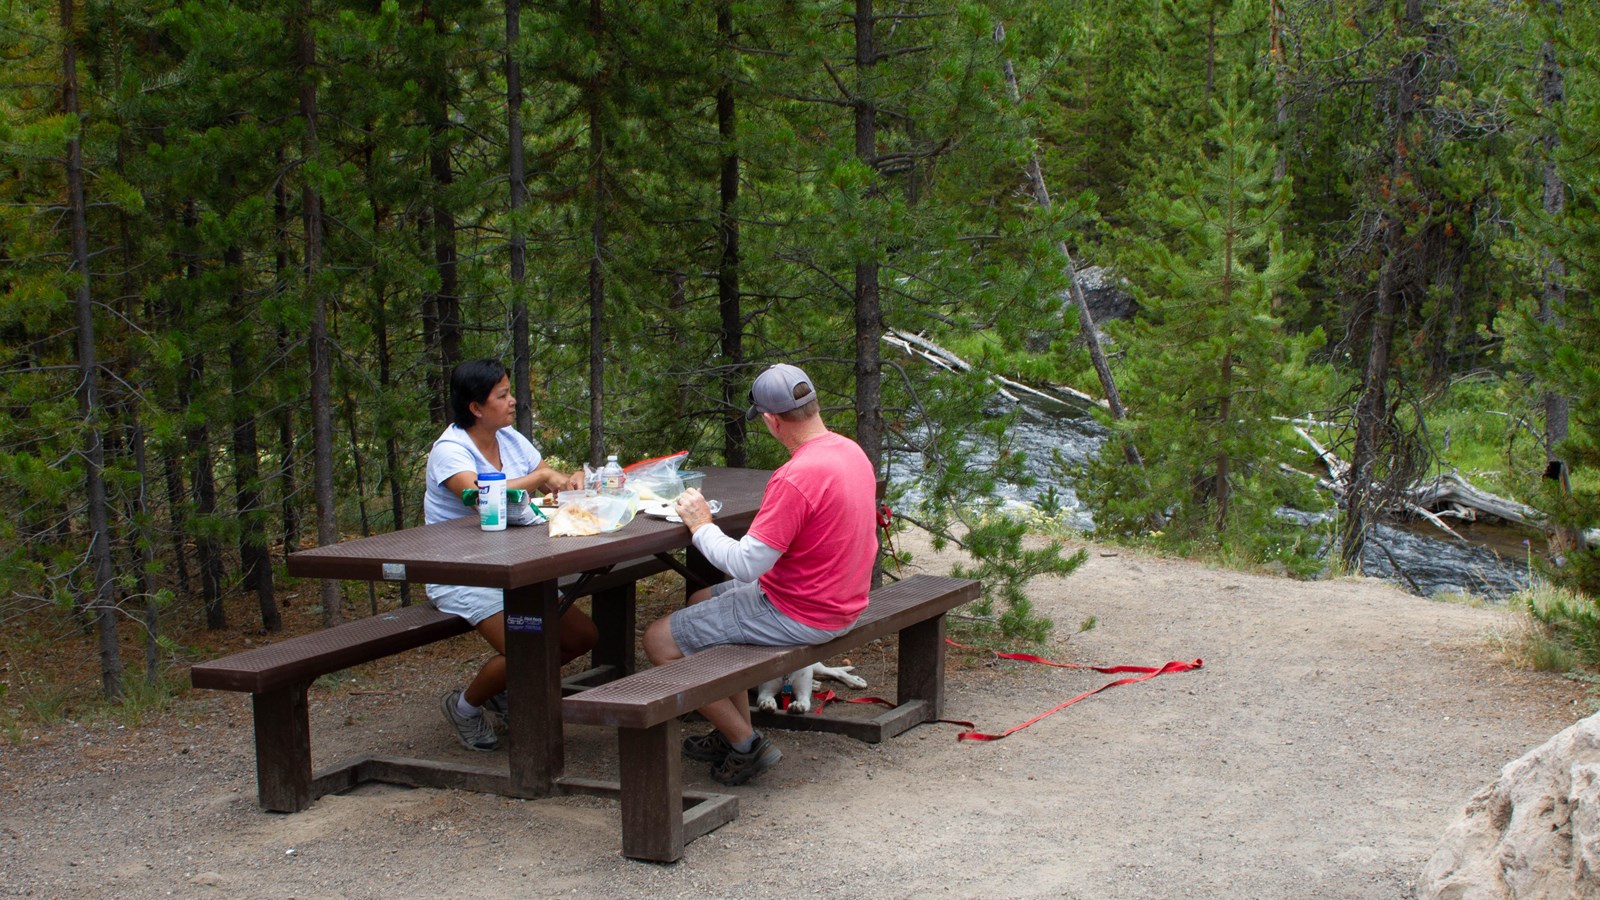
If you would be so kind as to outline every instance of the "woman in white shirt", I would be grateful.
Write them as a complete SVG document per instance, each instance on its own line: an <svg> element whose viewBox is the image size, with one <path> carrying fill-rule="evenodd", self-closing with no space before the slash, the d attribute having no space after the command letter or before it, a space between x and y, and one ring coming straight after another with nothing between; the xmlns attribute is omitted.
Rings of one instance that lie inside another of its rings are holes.
<svg viewBox="0 0 1600 900"><path fill-rule="evenodd" d="M514 427L516 403L505 366L496 360L486 359L462 363L452 372L450 408L454 420L434 443L427 463L424 517L428 525L476 513L461 501L462 492L476 487L478 472L504 472L507 489L526 489L536 494L583 487L583 472L565 474L549 466L538 449ZM483 714L485 705L505 719L504 596L499 588L428 584L428 600L441 611L466 618L495 651L465 689L450 691L443 699L443 710L464 746L473 750L495 750L499 742L493 726ZM592 650L599 636L590 616L573 606L563 616L560 623L561 660L563 664Z"/></svg>

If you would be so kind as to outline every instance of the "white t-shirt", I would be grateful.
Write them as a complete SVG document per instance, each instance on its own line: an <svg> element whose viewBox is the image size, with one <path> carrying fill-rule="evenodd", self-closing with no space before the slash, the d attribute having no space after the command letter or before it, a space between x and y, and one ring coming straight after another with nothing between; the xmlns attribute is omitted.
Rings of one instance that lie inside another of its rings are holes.
<svg viewBox="0 0 1600 900"><path fill-rule="evenodd" d="M534 472L542 460L542 453L525 437L510 426L496 432L503 468L496 469L479 451L469 434L455 424L450 424L435 442L428 457L424 506L424 520L430 524L475 514L475 510L463 504L460 496L451 494L444 486L445 481L462 471L475 473L501 471L511 480Z"/></svg>

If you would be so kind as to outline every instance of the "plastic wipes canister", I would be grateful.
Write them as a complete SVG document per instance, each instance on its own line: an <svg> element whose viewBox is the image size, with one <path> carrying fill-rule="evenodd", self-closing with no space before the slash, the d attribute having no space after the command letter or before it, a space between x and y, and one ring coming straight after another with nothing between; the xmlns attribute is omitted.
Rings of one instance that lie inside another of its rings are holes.
<svg viewBox="0 0 1600 900"><path fill-rule="evenodd" d="M477 479L478 493L478 508L481 528L486 531L503 531L507 525L507 510L506 477L502 472L478 473Z"/></svg>

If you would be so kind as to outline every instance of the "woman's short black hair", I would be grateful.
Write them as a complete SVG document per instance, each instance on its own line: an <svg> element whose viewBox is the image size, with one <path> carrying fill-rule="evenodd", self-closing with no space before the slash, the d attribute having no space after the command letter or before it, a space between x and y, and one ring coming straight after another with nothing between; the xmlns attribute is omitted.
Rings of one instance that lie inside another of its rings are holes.
<svg viewBox="0 0 1600 900"><path fill-rule="evenodd" d="M450 390L450 406L455 425L463 429L471 427L477 420L470 407L473 402L482 403L487 401L490 393L499 382L507 376L507 369L500 361L493 359L480 359L461 363L452 372Z"/></svg>

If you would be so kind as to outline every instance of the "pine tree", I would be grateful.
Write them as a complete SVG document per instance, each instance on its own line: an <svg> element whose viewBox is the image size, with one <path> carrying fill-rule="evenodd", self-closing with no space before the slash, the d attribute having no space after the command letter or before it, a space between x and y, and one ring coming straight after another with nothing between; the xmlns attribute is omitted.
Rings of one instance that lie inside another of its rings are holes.
<svg viewBox="0 0 1600 900"><path fill-rule="evenodd" d="M1526 309L1512 348L1513 359L1535 375L1540 391L1571 398L1566 438L1548 449L1553 459L1564 460L1571 472L1559 471L1546 480L1538 502L1570 543L1552 542L1552 549L1565 558L1552 574L1561 583L1600 599L1600 549L1592 538L1600 512L1600 369L1594 350L1600 343L1600 214L1600 166L1592 149L1600 143L1600 63L1592 49L1600 30L1600 15L1588 6L1545 4L1540 25L1553 42L1547 48L1565 72L1566 100L1559 108L1541 109L1535 125L1540 128L1547 117L1559 125L1559 142L1551 142L1557 177L1566 186L1566 202L1559 210L1529 209L1523 217L1542 248L1541 259L1560 259L1566 264L1559 304L1549 311Z"/></svg>
<svg viewBox="0 0 1600 900"><path fill-rule="evenodd" d="M1169 539L1214 542L1254 558L1293 557L1281 544L1289 528L1274 522L1274 512L1293 495L1295 485L1276 465L1287 455L1273 417L1293 412L1297 394L1307 386L1306 359L1321 335L1291 336L1273 313L1273 300L1291 292L1309 257L1285 247L1283 220L1290 206L1291 181L1274 181L1275 157L1255 107L1230 92L1213 106L1214 125L1205 132L1205 156L1134 202L1133 211L1148 220L1151 230L1124 267L1143 305L1142 317L1122 335L1132 349L1127 366L1130 419L1113 440L1136 440L1146 451L1146 473L1098 462L1089 496L1095 505L1097 525L1117 533L1139 533L1154 516L1167 516Z"/></svg>

